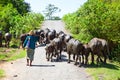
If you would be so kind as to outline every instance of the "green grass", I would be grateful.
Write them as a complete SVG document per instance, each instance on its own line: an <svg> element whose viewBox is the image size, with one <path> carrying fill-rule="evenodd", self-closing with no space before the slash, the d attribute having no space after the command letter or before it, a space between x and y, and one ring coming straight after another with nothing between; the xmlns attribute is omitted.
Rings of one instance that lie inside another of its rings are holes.
<svg viewBox="0 0 120 80"><path fill-rule="evenodd" d="M4 48L0 48L0 61L7 61L16 60L16 59L25 57L25 50L19 49L14 48L16 49L13 48L8 48L10 49Z"/></svg>
<svg viewBox="0 0 120 80"><path fill-rule="evenodd" d="M1 63L4 62L12 61L20 58L24 58L26 54L25 55L26 51L22 49L12 48L7 49L9 48L0 48L0 61ZM0 69L0 78L4 77L5 75L5 74L4 70Z"/></svg>
<svg viewBox="0 0 120 80"><path fill-rule="evenodd" d="M13 56L12 56L7 60L9 61L14 60L25 57L25 55L26 55L24 50L20 50L20 52L18 52Z"/></svg>
<svg viewBox="0 0 120 80"><path fill-rule="evenodd" d="M5 75L5 74L4 70L0 69L0 78L4 77Z"/></svg>
<svg viewBox="0 0 120 80"><path fill-rule="evenodd" d="M95 80L120 80L120 64L115 62L109 62L106 64L100 64L99 66L93 65L89 65L86 70L87 70L87 71L94 79Z"/></svg>

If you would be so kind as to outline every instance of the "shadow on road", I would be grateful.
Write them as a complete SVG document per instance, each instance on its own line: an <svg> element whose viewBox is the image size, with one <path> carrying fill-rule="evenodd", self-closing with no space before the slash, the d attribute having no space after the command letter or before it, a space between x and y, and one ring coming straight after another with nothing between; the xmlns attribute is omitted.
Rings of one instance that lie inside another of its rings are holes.
<svg viewBox="0 0 120 80"><path fill-rule="evenodd" d="M55 67L55 65L33 65L30 67Z"/></svg>

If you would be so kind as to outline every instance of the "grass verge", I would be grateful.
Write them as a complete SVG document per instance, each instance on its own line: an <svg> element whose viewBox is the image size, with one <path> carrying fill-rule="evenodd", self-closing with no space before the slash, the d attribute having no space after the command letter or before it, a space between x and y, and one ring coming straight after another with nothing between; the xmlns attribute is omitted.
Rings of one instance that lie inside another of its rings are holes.
<svg viewBox="0 0 120 80"><path fill-rule="evenodd" d="M5 75L5 74L4 70L0 69L0 78L4 77Z"/></svg>
<svg viewBox="0 0 120 80"><path fill-rule="evenodd" d="M0 61L9 61L14 60L25 57L25 50L12 48L6 49L8 48L0 48Z"/></svg>
<svg viewBox="0 0 120 80"><path fill-rule="evenodd" d="M106 64L100 64L99 66L93 65L89 65L86 70L87 70L87 71L94 79L95 80L120 80L120 64L116 62L109 62Z"/></svg>
<svg viewBox="0 0 120 80"><path fill-rule="evenodd" d="M12 48L7 49L9 48L0 48L0 62L1 64L5 62L11 61L21 58L25 57L26 53L25 55L25 50L22 49ZM5 74L4 70L0 69L0 78L4 77L5 75Z"/></svg>

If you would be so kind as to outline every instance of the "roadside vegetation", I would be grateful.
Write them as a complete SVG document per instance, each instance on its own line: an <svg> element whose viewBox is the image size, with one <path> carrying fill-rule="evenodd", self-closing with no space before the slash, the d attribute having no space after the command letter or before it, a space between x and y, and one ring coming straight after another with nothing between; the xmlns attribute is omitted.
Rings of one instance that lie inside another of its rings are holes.
<svg viewBox="0 0 120 80"><path fill-rule="evenodd" d="M12 34L13 38L19 38L20 34L29 32L30 30L34 30L38 28L39 27L40 29L40 26L44 20L44 18L42 14L40 13L34 13L30 11L30 5L28 3L24 2L24 0L2 0L4 1L0 1L0 32L1 30L4 35L5 33L10 32Z"/></svg>
<svg viewBox="0 0 120 80"><path fill-rule="evenodd" d="M2 63L7 61L16 60L16 59L25 57L25 51L21 49L18 49L20 44L20 35L24 33L28 33L31 30L35 30L40 28L40 26L44 20L44 18L42 14L40 13L35 13L31 12L30 8L30 4L25 2L24 0L1 0L0 3L0 33L1 31L4 37L4 34L8 32L12 34L12 39L10 43L10 48L0 47L0 64L2 64ZM1 77L5 76L5 72L4 71L0 69L0 77ZM2 41L3 43L4 46L4 41Z"/></svg>
<svg viewBox="0 0 120 80"><path fill-rule="evenodd" d="M2 65L2 63L10 61L16 60L20 58L24 58L26 54L25 55L25 50L16 48L8 48L10 49L6 48L0 48L0 65ZM5 75L5 74L4 70L0 69L0 78L4 77Z"/></svg>
<svg viewBox="0 0 120 80"><path fill-rule="evenodd" d="M120 74L119 76L120 72L120 64L119 63L115 61L111 61L107 60L107 64L100 63L98 67L96 64L92 65L94 64L89 64L86 68L86 70L90 76L92 76L94 80L120 80Z"/></svg>
<svg viewBox="0 0 120 80"><path fill-rule="evenodd" d="M4 70L0 69L0 78L4 77L5 75L5 74Z"/></svg>
<svg viewBox="0 0 120 80"><path fill-rule="evenodd" d="M108 41L110 50L110 56L109 56L111 60L107 65L101 64L101 66L97 67L93 65L87 68L87 70L91 76L94 76L95 80L120 80L120 45L120 22L119 24L120 18L120 1L118 0L88 0L85 4L80 7L76 12L67 14L65 15L64 16L62 19L65 23L66 25L66 29L68 29L73 35L73 37L79 40L84 43L88 43L92 38L96 37L106 39ZM101 78L101 79L99 78L100 76Z"/></svg>
<svg viewBox="0 0 120 80"><path fill-rule="evenodd" d="M25 57L25 51L21 49L9 48L10 49L6 48L0 48L0 60L1 62L14 60Z"/></svg>

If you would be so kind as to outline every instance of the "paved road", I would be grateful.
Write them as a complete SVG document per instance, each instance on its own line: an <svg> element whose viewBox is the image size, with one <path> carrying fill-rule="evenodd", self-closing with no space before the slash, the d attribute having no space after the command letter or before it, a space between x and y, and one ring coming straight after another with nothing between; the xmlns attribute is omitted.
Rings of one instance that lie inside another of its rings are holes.
<svg viewBox="0 0 120 80"><path fill-rule="evenodd" d="M26 66L26 60L25 58L21 59L20 59L16 61L9 62L4 65L1 66L4 67L4 68L6 72L6 76L7 74L6 78L2 79L3 80L92 80L91 76L87 74L87 73L83 67L81 68L77 66L75 66L73 62L69 64L67 62L67 57L66 52L62 52L62 60L58 62L48 62L45 57L45 46L39 46L39 47L35 49L35 54L33 64L33 66L29 67L30 66ZM42 28L46 28L47 27L51 29L62 30L64 31L64 23L61 21L45 21L42 26Z"/></svg>

